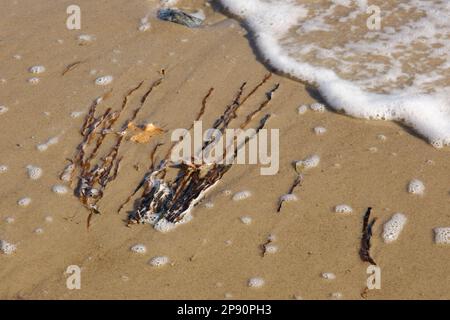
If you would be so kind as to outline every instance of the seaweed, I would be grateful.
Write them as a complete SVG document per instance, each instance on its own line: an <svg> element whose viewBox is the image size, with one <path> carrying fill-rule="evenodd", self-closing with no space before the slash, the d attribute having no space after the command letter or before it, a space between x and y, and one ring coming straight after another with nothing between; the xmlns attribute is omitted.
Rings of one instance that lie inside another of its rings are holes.
<svg viewBox="0 0 450 320"><path fill-rule="evenodd" d="M302 174L299 174L295 179L290 188L288 192L288 194L292 194L297 186L301 186L302 183L304 178ZM281 211L283 203L285 202L285 199L281 198L280 198L277 210L278 214Z"/></svg>
<svg viewBox="0 0 450 320"><path fill-rule="evenodd" d="M156 165L152 165L132 194L124 203L128 203L132 196L137 193L139 189L143 188L143 192L134 210L128 216L128 224L150 223L156 225L161 221L175 224L183 221L208 191L214 187L231 168L233 164L205 163L196 164L188 162L173 163L169 160L170 154L174 147L184 139L182 137L179 141L174 143L161 161ZM225 111L213 122L212 128L217 129L223 133L234 119L238 118L237 111L270 77L269 73L243 98L246 82L241 85L231 103L225 107ZM278 83L266 94L266 98L258 108L247 115L239 128L244 128L268 105L274 92L279 88ZM206 103L213 91L212 87L205 96L202 102L202 106L196 118L198 121L205 112ZM266 114L260 120L255 129L256 134L265 126L271 114ZM202 151L210 147L217 142L213 139L203 143ZM165 177L168 170L175 170L175 177L171 179ZM239 152L239 147L234 150L234 156ZM242 147L249 140L248 136L246 140ZM122 204L119 211L123 208Z"/></svg>
<svg viewBox="0 0 450 320"><path fill-rule="evenodd" d="M370 242L372 235L372 230L373 226L376 221L376 218L373 218L369 223L372 208L368 207L363 219L363 224L361 241L361 245L359 253L360 257L363 262L368 262L373 265L376 265L375 261L374 261L370 255L370 250L371 246Z"/></svg>

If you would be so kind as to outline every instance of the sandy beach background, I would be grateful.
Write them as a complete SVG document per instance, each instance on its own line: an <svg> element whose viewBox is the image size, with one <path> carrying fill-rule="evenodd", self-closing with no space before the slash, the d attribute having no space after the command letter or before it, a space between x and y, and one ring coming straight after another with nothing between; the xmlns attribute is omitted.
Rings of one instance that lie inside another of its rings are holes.
<svg viewBox="0 0 450 320"><path fill-rule="evenodd" d="M205 27L193 29L154 18L157 1L78 0L82 15L82 30L66 30L66 9L73 1L1 1L0 42L0 104L8 107L8 111L0 115L0 164L9 168L0 175L0 238L18 246L12 255L0 254L0 298L7 299L302 299L328 299L338 292L346 299L450 299L449 248L433 243L433 228L450 226L449 148L437 150L420 137L396 123L355 119L331 111L298 113L298 106L316 101L303 83L275 74L243 108L241 115L258 106L267 90L277 83L281 84L267 110L272 115L266 127L280 129L280 170L276 176L260 176L259 165L236 165L194 210L191 222L165 234L157 232L149 225L126 226L127 212L133 209L132 202L118 215L117 209L139 182L148 166L150 153L156 142L170 143L168 134L157 137L148 144L125 143L121 151L123 158L118 178L108 186L100 205L102 214L93 216L90 229L86 228L87 211L72 193L54 194L51 187L62 183L58 177L81 139L79 131L92 100L113 89L104 106L119 108L127 91L144 81L144 86L130 99L130 105L136 105L150 84L165 73L163 82L150 96L138 116L137 123L152 122L168 131L190 126L208 89L215 88L203 121L210 124L223 111L243 81L255 86L269 71L249 43L247 31L236 21L217 11L203 1L181 1L178 6L186 10L204 9L206 21ZM362 262L358 255L363 214L370 205L376 218L371 253L382 271L381 289L365 292L368 263ZM276 213L278 199L289 190L295 175L292 163L312 154L321 155L320 166L306 172L303 184L295 192L299 201L286 203L280 213ZM382 225L396 212L405 213L408 221L398 240L387 245L381 238ZM81 290L67 290L65 270L70 264L82 267ZM408 194L407 185L414 177L423 181L426 187L424 196ZM270 235L276 235L277 253L263 256L261 247ZM36 85L30 84L28 68L35 65L46 66ZM171 263L161 268L152 268L147 261L158 255L169 256ZM29 164L42 168L43 174L39 180L29 179L26 168ZM233 202L226 189L234 193L248 189L252 195L248 199ZM103 87L94 85L95 78L110 74L115 78L110 85ZM252 289L246 284L251 277L264 278L265 286ZM336 214L333 207L346 203L354 209L351 214ZM148 14L151 28L143 33L138 30L140 20ZM145 255L131 252L129 248L140 242L147 247ZM58 141L41 152L36 146L58 136ZM77 37L84 34L95 36L91 42L81 44ZM17 200L28 196L32 202L26 207L18 207ZM326 134L316 135L313 129L318 126L327 128ZM323 272L335 273L336 280L322 279ZM67 65L80 61L76 68L62 75ZM251 216L252 224L241 223L241 216ZM75 119L72 112L84 112ZM204 207L207 202L215 204L212 208ZM42 227L41 235L34 231Z"/></svg>

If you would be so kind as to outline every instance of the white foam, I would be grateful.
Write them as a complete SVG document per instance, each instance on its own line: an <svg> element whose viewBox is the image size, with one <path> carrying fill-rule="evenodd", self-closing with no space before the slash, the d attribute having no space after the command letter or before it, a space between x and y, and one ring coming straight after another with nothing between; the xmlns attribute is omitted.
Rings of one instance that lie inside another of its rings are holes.
<svg viewBox="0 0 450 320"><path fill-rule="evenodd" d="M366 25L368 16L366 12L368 5L366 0L354 1L333 0L322 2L296 0L221 0L222 4L232 13L243 19L254 35L254 41L264 59L275 68L291 76L314 85L321 95L332 108L343 111L349 115L361 118L400 121L424 136L437 148L450 144L450 89L449 85L450 63L450 25L448 1L428 0L391 1L379 3L383 18L384 32L370 30Z"/></svg>
<svg viewBox="0 0 450 320"><path fill-rule="evenodd" d="M0 105L0 115L6 113L9 109L9 108L3 105Z"/></svg>
<svg viewBox="0 0 450 320"><path fill-rule="evenodd" d="M311 110L312 110L316 112L324 112L325 110L325 105L324 105L320 103L314 103L310 105Z"/></svg>
<svg viewBox="0 0 450 320"><path fill-rule="evenodd" d="M233 195L232 200L237 201L243 200L249 198L251 196L251 192L246 190L238 192Z"/></svg>
<svg viewBox="0 0 450 320"><path fill-rule="evenodd" d="M298 114L303 114L307 112L308 108L308 106L304 105L300 105L302 106L299 106L297 110L298 112Z"/></svg>
<svg viewBox="0 0 450 320"><path fill-rule="evenodd" d="M25 197L20 199L19 199L17 203L18 205L22 207L26 207L31 204L31 198L27 197Z"/></svg>
<svg viewBox="0 0 450 320"><path fill-rule="evenodd" d="M40 81L40 79L36 77L31 77L33 78L30 78L27 80L30 84L35 85L39 83Z"/></svg>
<svg viewBox="0 0 450 320"><path fill-rule="evenodd" d="M250 225L252 222L252 218L249 216L244 216L240 217L241 222L246 225Z"/></svg>
<svg viewBox="0 0 450 320"><path fill-rule="evenodd" d="M318 166L320 162L320 156L316 155L311 155L304 159L296 162L295 165L295 166L297 170L298 171L302 169L309 169L314 168Z"/></svg>
<svg viewBox="0 0 450 320"><path fill-rule="evenodd" d="M110 84L113 80L113 76L109 75L105 76L103 76L96 79L95 82L96 85L105 86Z"/></svg>
<svg viewBox="0 0 450 320"><path fill-rule="evenodd" d="M44 232L43 228L36 228L34 231L35 234L39 234L39 235L44 233Z"/></svg>
<svg viewBox="0 0 450 320"><path fill-rule="evenodd" d="M263 279L259 277L253 277L248 280L248 286L252 288L259 288L263 286L264 286L265 283L264 279Z"/></svg>
<svg viewBox="0 0 450 320"><path fill-rule="evenodd" d="M290 194L286 194L282 196L281 196L280 200L285 202L289 202L296 201L298 200L297 196L295 194L289 193Z"/></svg>
<svg viewBox="0 0 450 320"><path fill-rule="evenodd" d="M439 227L434 229L435 237L435 243L438 244L446 244L446 245L450 244L450 227Z"/></svg>
<svg viewBox="0 0 450 320"><path fill-rule="evenodd" d="M267 254L273 254L277 252L278 252L278 246L274 244L270 243L264 245L264 253Z"/></svg>
<svg viewBox="0 0 450 320"><path fill-rule="evenodd" d="M345 214L352 213L353 211L352 207L348 205L344 204L340 204L340 205L335 206L335 212L338 213Z"/></svg>
<svg viewBox="0 0 450 320"><path fill-rule="evenodd" d="M7 172L8 170L8 166L6 165L0 165L0 174L3 173Z"/></svg>
<svg viewBox="0 0 450 320"><path fill-rule="evenodd" d="M328 272L324 272L323 274L322 272L322 276L321 274L322 278L323 278L327 280L332 280L336 279L336 275L334 273Z"/></svg>
<svg viewBox="0 0 450 320"><path fill-rule="evenodd" d="M62 185L55 185L52 187L52 191L57 194L62 195L66 194L68 192L68 188L66 186Z"/></svg>
<svg viewBox="0 0 450 320"><path fill-rule="evenodd" d="M37 66L33 66L29 68L29 72L35 74L39 74L45 72L46 68L44 66L40 65L35 65Z"/></svg>
<svg viewBox="0 0 450 320"><path fill-rule="evenodd" d="M30 179L35 180L39 179L42 175L43 174L43 170L39 167L31 165L26 165L27 173Z"/></svg>
<svg viewBox="0 0 450 320"><path fill-rule="evenodd" d="M130 249L132 252L142 254L146 253L147 250L145 245L141 244L137 244L133 246Z"/></svg>
<svg viewBox="0 0 450 320"><path fill-rule="evenodd" d="M411 180L408 186L408 192L412 194L421 195L423 195L425 190L425 187L423 182L417 179L412 179L414 180Z"/></svg>
<svg viewBox="0 0 450 320"><path fill-rule="evenodd" d="M9 255L13 254L16 250L17 249L16 245L10 243L5 240L0 240L0 250L3 254L8 255Z"/></svg>
<svg viewBox="0 0 450 320"><path fill-rule="evenodd" d="M169 259L167 256L155 256L157 257L153 257L149 262L150 265L154 267L161 267L169 263L170 260Z"/></svg>
<svg viewBox="0 0 450 320"><path fill-rule="evenodd" d="M401 213L395 213L390 220L389 220L384 224L383 229L382 237L386 243L390 243L398 239L398 238L406 223L407 219L405 215Z"/></svg>
<svg viewBox="0 0 450 320"><path fill-rule="evenodd" d="M322 135L326 133L327 131L327 129L326 128L321 126L318 126L313 129L316 135Z"/></svg>

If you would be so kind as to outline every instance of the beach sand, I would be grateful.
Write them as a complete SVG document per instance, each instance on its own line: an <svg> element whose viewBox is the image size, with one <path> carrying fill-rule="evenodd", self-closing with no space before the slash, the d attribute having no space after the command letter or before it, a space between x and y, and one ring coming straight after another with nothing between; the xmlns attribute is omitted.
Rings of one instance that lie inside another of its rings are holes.
<svg viewBox="0 0 450 320"><path fill-rule="evenodd" d="M204 127L221 114L243 82L253 87L270 71L251 46L247 32L239 23L199 1L181 1L180 8L204 9L207 18L205 27L194 29L154 19L153 1L124 2L119 0L77 1L83 13L81 30L66 30L66 9L72 1L16 0L1 3L0 37L2 49L0 53L0 104L8 107L9 111L1 115L0 165L6 165L8 170L0 175L0 238L17 245L16 253L9 255L0 254L0 298L11 299L330 299L333 293L341 293L343 299L450 299L449 247L434 244L433 228L450 226L449 148L437 150L420 137L396 123L355 119L331 111L298 113L297 107L317 101L303 83L275 74L238 112L241 117L258 106L267 91L276 83L281 84L265 112L272 114L266 126L280 131L280 170L275 176L261 176L259 165L235 165L193 211L194 220L168 233L160 233L148 225L126 226L127 213L133 209L132 201L118 214L117 209L136 187L147 169L152 148L158 141L170 145L170 130L191 125L209 88L215 87L203 119ZM150 84L161 77L162 68L165 74L163 82L151 93L135 123L154 123L166 129L166 134L154 138L147 144L124 143L120 152L123 157L118 178L109 184L99 205L101 214L93 216L89 230L86 226L88 212L70 190L67 194L54 194L52 186L62 184L59 176L82 138L79 132L91 102L111 89L111 95L100 108L119 109L125 94L143 80L143 86L130 99L130 106L136 106ZM363 216L368 206L373 208L372 216L377 218L373 230L371 254L381 270L381 290L365 290L369 263L360 261L359 254ZM320 155L320 165L304 172L304 181L295 191L298 201L284 203L280 213L276 212L278 199L288 191L296 176L292 163L312 154ZM397 242L385 244L381 236L383 224L396 212L404 213L408 220ZM81 290L67 290L65 271L69 265L81 266ZM408 182L415 178L422 180L426 188L423 197L407 193ZM28 68L35 65L46 66L38 84L30 85ZM270 235L276 235L277 253L263 255L262 246ZM159 269L147 263L153 256L168 256L171 262ZM43 176L36 180L29 179L26 168L29 164L42 168ZM95 78L112 74L114 81L105 87L94 85ZM151 28L143 33L138 30L140 19L150 13ZM248 279L259 276L266 283L260 288L248 288ZM354 210L348 214L334 213L334 206L348 203ZM243 190L252 192L248 199L233 202L232 195ZM58 136L58 142L39 152L36 146ZM144 244L148 250L143 254L132 253L129 248L136 244ZM93 42L81 45L77 37L82 34L95 35ZM32 199L27 207L19 207L16 202L25 196ZM326 134L316 135L312 129L318 126L326 127ZM323 272L334 272L336 280L322 279ZM240 221L241 216L250 216L253 220L248 226ZM80 61L74 69L62 75L66 67ZM71 117L71 112L85 112L78 118ZM6 223L6 217L14 217L14 223ZM215 204L212 208L204 207L207 202ZM37 235L36 228L42 228L44 232Z"/></svg>

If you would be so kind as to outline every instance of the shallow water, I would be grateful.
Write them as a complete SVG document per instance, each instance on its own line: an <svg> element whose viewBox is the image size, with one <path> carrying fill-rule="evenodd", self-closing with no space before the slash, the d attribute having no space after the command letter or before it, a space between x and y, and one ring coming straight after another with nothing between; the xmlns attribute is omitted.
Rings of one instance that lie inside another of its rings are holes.
<svg viewBox="0 0 450 320"><path fill-rule="evenodd" d="M220 0L231 13L241 17L253 33L255 43L264 59L277 69L299 79L316 85L322 95L332 107L357 117L400 121L412 127L437 147L450 144L450 22L448 18L450 11L450 3L446 1L429 0L377 1L355 0L323 0L317 1L293 0Z"/></svg>

